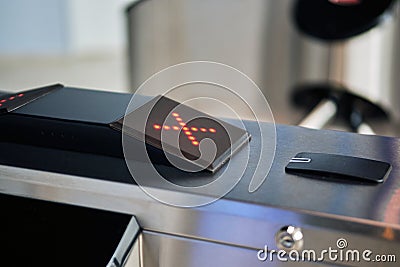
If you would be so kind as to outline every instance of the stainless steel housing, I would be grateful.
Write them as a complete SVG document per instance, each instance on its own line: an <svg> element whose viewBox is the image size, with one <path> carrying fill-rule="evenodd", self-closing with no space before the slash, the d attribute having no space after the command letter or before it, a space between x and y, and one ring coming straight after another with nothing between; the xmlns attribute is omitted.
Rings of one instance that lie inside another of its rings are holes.
<svg viewBox="0 0 400 267"><path fill-rule="evenodd" d="M400 229L399 203L400 145L399 139L328 131L319 131L287 126L278 126L278 144L275 162L264 184L254 193L248 193L249 176L244 176L237 186L225 197L209 205L191 209L179 208L163 204L149 197L138 186L82 177L4 166L0 166L0 189L2 193L95 208L134 215L142 231L127 262L137 262L144 266L264 266L268 264L275 266L326 266L376 266L376 262L354 261L295 262L269 261L258 261L258 252L267 246L268 251L281 249L283 245L290 248L293 241L298 251L311 250L321 251L330 247L336 249L338 239L345 239L350 249L371 250L374 254L391 255L399 259ZM312 151L350 155L386 161L392 164L392 171L384 183L376 186L333 182L317 179L312 179L286 174L284 168L290 159L300 151ZM208 197L159 189L160 194L185 198ZM300 240L298 235L291 237L291 227L303 235ZM398 266L397 262L386 262L385 266ZM286 231L290 235L282 235L282 231Z"/></svg>

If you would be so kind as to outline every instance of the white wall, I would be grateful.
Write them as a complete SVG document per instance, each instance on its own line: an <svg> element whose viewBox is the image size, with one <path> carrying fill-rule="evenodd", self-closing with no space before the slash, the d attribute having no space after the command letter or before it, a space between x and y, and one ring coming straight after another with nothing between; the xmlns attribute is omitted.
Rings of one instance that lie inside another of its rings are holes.
<svg viewBox="0 0 400 267"><path fill-rule="evenodd" d="M125 8L130 0L11 0L0 0L0 55L51 54L56 54L71 53L75 54L99 52L116 49L122 49L125 45Z"/></svg>
<svg viewBox="0 0 400 267"><path fill-rule="evenodd" d="M71 51L79 53L88 53L107 51L105 50L120 48L125 46L126 38L125 8L131 0L68 0L68 12L69 16L68 22L70 46Z"/></svg>
<svg viewBox="0 0 400 267"><path fill-rule="evenodd" d="M35 1L27 0L0 0L0 54L42 54L61 53L66 51L68 46L68 38L66 28L66 22L67 18L65 12L67 0L39 0Z"/></svg>

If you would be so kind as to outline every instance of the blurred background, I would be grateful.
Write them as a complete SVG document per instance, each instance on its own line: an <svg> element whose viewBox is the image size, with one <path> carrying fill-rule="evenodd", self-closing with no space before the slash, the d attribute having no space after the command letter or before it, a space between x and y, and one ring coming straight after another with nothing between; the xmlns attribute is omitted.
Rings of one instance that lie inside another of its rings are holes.
<svg viewBox="0 0 400 267"><path fill-rule="evenodd" d="M43 0L34 1L26 0L18 0L12 1L0 0L0 88L4 90L20 90L58 82L68 85L74 86L127 92L129 90L128 79L126 48L126 28L125 7L132 1L124 0Z"/></svg>
<svg viewBox="0 0 400 267"><path fill-rule="evenodd" d="M0 90L17 91L58 82L70 86L124 92L133 92L151 75L169 66L187 61L206 60L227 64L243 72L256 82L268 100L277 123L300 125L316 128L326 128L367 133L374 132L381 135L399 136L400 103L400 53L397 49L400 39L398 0L251 0L247 1L231 0L91 0L16 0L12 1L0 0Z"/></svg>

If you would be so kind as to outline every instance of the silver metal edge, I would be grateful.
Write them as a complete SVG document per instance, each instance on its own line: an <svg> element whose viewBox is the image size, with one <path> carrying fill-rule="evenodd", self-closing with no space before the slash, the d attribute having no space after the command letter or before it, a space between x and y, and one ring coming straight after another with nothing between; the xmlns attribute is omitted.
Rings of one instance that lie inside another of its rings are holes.
<svg viewBox="0 0 400 267"><path fill-rule="evenodd" d="M132 217L126 228L126 229L115 251L107 266L108 267L117 267L124 266L125 263L129 255L130 251L134 244L136 242L140 232L140 228L134 216L132 216Z"/></svg>

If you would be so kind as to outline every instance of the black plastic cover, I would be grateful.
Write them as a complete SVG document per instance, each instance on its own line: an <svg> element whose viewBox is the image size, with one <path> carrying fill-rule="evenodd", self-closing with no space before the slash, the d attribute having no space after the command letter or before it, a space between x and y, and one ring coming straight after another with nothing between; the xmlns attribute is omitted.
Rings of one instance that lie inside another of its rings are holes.
<svg viewBox="0 0 400 267"><path fill-rule="evenodd" d="M390 163L370 159L340 155L320 153L308 153L305 152L297 154L294 158L292 158L286 168L286 172L304 176L311 176L314 178L328 178L338 179L349 182L379 183L383 182L390 172L391 167Z"/></svg>

